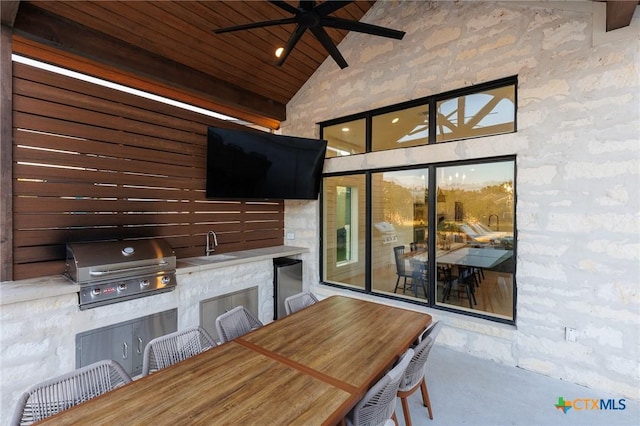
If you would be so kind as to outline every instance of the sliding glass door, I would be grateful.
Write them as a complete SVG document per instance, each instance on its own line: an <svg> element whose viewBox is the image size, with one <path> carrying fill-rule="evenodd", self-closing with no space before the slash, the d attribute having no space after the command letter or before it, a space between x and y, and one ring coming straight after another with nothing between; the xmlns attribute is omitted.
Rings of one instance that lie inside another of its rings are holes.
<svg viewBox="0 0 640 426"><path fill-rule="evenodd" d="M351 175L325 177L323 191L323 282L383 296L510 322L514 322L515 290L515 159L509 158L472 162L431 165L380 171L374 170Z"/></svg>

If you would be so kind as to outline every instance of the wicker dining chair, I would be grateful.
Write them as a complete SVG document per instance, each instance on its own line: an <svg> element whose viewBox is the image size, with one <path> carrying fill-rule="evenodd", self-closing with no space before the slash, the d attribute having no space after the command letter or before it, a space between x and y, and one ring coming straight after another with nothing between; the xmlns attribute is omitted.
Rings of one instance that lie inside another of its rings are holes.
<svg viewBox="0 0 640 426"><path fill-rule="evenodd" d="M313 304L319 301L313 293L309 292L303 292L287 297L284 301L284 305L287 316Z"/></svg>
<svg viewBox="0 0 640 426"><path fill-rule="evenodd" d="M16 426L29 425L103 394L132 381L130 377L118 362L111 360L103 360L80 368L73 371L42 382L31 387L20 396L11 425Z"/></svg>
<svg viewBox="0 0 640 426"><path fill-rule="evenodd" d="M238 306L217 317L215 323L218 336L223 343L232 340L245 334L255 329L263 326L263 323L250 312L242 306Z"/></svg>
<svg viewBox="0 0 640 426"><path fill-rule="evenodd" d="M400 383L404 376L405 371L414 354L414 350L410 348L403 355L397 364L367 392L345 419L348 426L357 426L385 424L388 419L395 419L396 396Z"/></svg>
<svg viewBox="0 0 640 426"><path fill-rule="evenodd" d="M143 358L142 377L159 370L191 357L215 346L217 346L212 337L202 328L198 326L194 326L189 328L158 337L148 342L144 350Z"/></svg>
<svg viewBox="0 0 640 426"><path fill-rule="evenodd" d="M438 321L423 331L419 339L419 343L414 348L414 354L404 374L398 390L398 397L400 397L406 426L411 426L412 424L407 398L420 388L422 392L423 405L427 407L429 418L433 420L432 408L426 384L425 373L427 358L440 331L442 326L442 322Z"/></svg>

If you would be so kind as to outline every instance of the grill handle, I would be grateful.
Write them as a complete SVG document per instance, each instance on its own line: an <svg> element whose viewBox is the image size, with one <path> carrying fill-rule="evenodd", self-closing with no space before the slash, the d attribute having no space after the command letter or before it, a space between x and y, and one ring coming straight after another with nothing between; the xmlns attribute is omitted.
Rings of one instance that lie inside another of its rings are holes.
<svg viewBox="0 0 640 426"><path fill-rule="evenodd" d="M124 268L115 270L97 271L92 270L89 272L91 276L97 277L102 276L118 273L127 273L137 271L141 271L153 268L154 269L161 267L165 267L170 264L164 260L156 265L141 266L129 268Z"/></svg>

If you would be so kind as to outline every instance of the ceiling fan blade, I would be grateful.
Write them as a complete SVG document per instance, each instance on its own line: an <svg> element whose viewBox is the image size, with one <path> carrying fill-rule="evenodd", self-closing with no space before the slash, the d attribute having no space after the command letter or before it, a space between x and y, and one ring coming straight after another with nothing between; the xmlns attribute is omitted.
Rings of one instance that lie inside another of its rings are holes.
<svg viewBox="0 0 640 426"><path fill-rule="evenodd" d="M266 27L271 26L289 24L296 23L295 17L289 17L291 18L286 18L275 20L259 22L245 24L229 27L212 30L217 34L235 31Z"/></svg>
<svg viewBox="0 0 640 426"><path fill-rule="evenodd" d="M405 32L370 24L330 16L320 17L320 25L328 27L336 28L379 36L401 40L404 36Z"/></svg>
<svg viewBox="0 0 640 426"><path fill-rule="evenodd" d="M320 16L328 15L349 4L354 2L352 1L326 1L315 8L316 13Z"/></svg>
<svg viewBox="0 0 640 426"><path fill-rule="evenodd" d="M300 1L299 2L299 8L306 11L310 11L314 10L315 5L315 1L309 0L302 0Z"/></svg>
<svg viewBox="0 0 640 426"><path fill-rule="evenodd" d="M295 46L296 44L304 33L307 28L299 25L298 25L295 30L291 35L288 40L279 59L276 64L279 66L282 66L288 56Z"/></svg>
<svg viewBox="0 0 640 426"><path fill-rule="evenodd" d="M319 27L311 27L310 29L315 36L321 43L341 69L347 68L348 64L337 48L324 29L325 28Z"/></svg>
<svg viewBox="0 0 640 426"><path fill-rule="evenodd" d="M298 9L283 1L270 0L269 3L270 3L290 13L294 14L298 13Z"/></svg>

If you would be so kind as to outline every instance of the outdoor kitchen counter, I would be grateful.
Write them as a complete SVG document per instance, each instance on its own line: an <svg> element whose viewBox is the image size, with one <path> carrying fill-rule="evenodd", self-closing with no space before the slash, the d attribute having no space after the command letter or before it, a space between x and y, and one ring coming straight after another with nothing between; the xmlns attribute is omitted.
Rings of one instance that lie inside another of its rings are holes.
<svg viewBox="0 0 640 426"><path fill-rule="evenodd" d="M178 259L177 266L178 285L180 285L179 279L180 275L217 268L219 268L275 258L297 255L310 252L308 248L291 246L278 246L265 248L247 250L208 256ZM80 292L80 286L61 275L14 281L0 282L0 306L9 304L56 297Z"/></svg>
<svg viewBox="0 0 640 426"><path fill-rule="evenodd" d="M308 248L291 246L278 246L225 253L214 253L209 256L203 256L181 259L177 259L177 273L178 277L183 274L236 265L281 257L292 256L310 252Z"/></svg>
<svg viewBox="0 0 640 426"><path fill-rule="evenodd" d="M55 297L76 293L80 292L80 285L74 283L62 275L48 276L16 281L6 281L0 283L0 306L5 305Z"/></svg>

